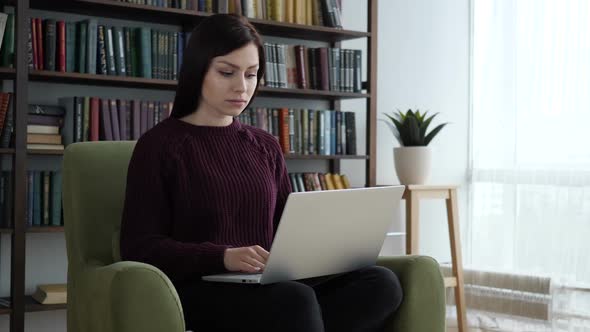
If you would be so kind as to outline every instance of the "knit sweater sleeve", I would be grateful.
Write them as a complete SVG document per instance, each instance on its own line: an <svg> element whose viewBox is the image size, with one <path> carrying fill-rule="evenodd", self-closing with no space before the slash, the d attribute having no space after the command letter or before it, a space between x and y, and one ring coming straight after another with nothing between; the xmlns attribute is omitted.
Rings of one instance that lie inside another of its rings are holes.
<svg viewBox="0 0 590 332"><path fill-rule="evenodd" d="M277 189L277 196L273 221L273 225L274 233L276 233L287 199L292 190L291 184L289 178L285 160L280 146L276 140L274 140L273 143L275 170L275 178Z"/></svg>
<svg viewBox="0 0 590 332"><path fill-rule="evenodd" d="M208 242L198 243L190 243L177 241L170 237L173 220L172 196L173 182L174 157L159 141L150 139L148 135L144 135L137 143L128 168L126 191L122 219L120 246L123 259L143 262L153 265L161 270L173 281L181 281L208 274L226 272L223 261L224 252L229 247Z"/></svg>

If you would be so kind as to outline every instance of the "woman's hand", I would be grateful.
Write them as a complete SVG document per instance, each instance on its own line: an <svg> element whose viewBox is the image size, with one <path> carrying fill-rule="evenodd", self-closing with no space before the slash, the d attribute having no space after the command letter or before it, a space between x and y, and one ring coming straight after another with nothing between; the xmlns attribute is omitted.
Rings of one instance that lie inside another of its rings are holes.
<svg viewBox="0 0 590 332"><path fill-rule="evenodd" d="M264 268L269 255L269 253L263 248L257 245L252 246L235 248L227 248L224 254L224 264L227 270L251 273L261 272Z"/></svg>

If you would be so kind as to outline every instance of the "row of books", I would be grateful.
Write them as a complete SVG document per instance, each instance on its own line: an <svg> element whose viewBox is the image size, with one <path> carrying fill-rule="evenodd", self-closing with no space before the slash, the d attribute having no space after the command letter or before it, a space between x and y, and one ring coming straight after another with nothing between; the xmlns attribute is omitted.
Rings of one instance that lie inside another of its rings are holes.
<svg viewBox="0 0 590 332"><path fill-rule="evenodd" d="M317 191L326 190L346 189L350 188L350 183L346 175L342 174L322 173L313 172L311 173L289 173L289 177L293 192Z"/></svg>
<svg viewBox="0 0 590 332"><path fill-rule="evenodd" d="M77 22L66 22L61 20L30 18L28 44L28 68L42 70L151 78L176 80L181 63L185 42L185 33L179 32L153 30L144 26L140 28L99 25L95 18ZM0 67L14 67L14 13L0 13Z"/></svg>
<svg viewBox="0 0 590 332"><path fill-rule="evenodd" d="M362 54L361 50L322 47L318 48L309 48L303 45L293 45L266 43L264 44L266 59L265 85L271 87L313 89L350 92L360 92L362 88L361 81Z"/></svg>
<svg viewBox="0 0 590 332"><path fill-rule="evenodd" d="M181 32L161 31L144 27L138 28L100 25L95 18L77 22L67 22L60 20L35 18L31 18L30 24L28 49L29 53L29 69L56 71L163 79L176 80L183 55L185 34Z"/></svg>
<svg viewBox="0 0 590 332"><path fill-rule="evenodd" d="M28 226L63 226L62 199L62 175L61 171L29 171L27 174L27 201L26 220Z"/></svg>
<svg viewBox="0 0 590 332"><path fill-rule="evenodd" d="M12 93L0 92L0 148L8 148L11 144L11 140L13 135L14 127L14 117L12 103Z"/></svg>
<svg viewBox="0 0 590 332"><path fill-rule="evenodd" d="M238 116L240 122L260 128L270 133L278 139L284 153L311 155L356 155L356 121L354 112L349 112L325 110L275 108L248 108Z"/></svg>
<svg viewBox="0 0 590 332"><path fill-rule="evenodd" d="M91 141L100 141L136 140L148 130L164 119L169 116L172 106L172 102L137 100L108 99L95 97L83 96L79 97L63 97L58 99L60 106L46 105L29 105L29 112L27 130L27 139L28 147L32 149L31 144L37 143L34 148L62 149L69 144L76 142ZM56 135L61 137L63 144L59 145L52 144L52 139L57 139ZM33 137L46 139L42 142L32 141ZM39 147L39 143L44 143L45 147Z"/></svg>
<svg viewBox="0 0 590 332"><path fill-rule="evenodd" d="M250 18L309 25L315 25L342 28L341 17L341 0L114 0L131 3L149 5L160 7L181 9L198 11L210 13L233 13L243 15Z"/></svg>
<svg viewBox="0 0 590 332"><path fill-rule="evenodd" d="M61 171L27 171L27 205L25 213L26 226L63 226L62 199L62 175ZM0 174L0 227L8 228L12 227L13 213L13 189L14 183L12 171L2 171Z"/></svg>

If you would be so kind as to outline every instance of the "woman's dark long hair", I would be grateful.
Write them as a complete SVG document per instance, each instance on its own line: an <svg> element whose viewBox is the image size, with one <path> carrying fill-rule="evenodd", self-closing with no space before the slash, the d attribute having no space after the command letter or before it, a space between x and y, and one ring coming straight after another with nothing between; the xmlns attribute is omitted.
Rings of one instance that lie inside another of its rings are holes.
<svg viewBox="0 0 590 332"><path fill-rule="evenodd" d="M192 32L188 44L183 53L183 62L180 70L177 89L171 116L177 118L183 117L195 111L199 105L204 78L214 57L225 55L250 43L254 43L258 49L259 67L257 72L258 82L253 96L257 93L259 81L265 74L265 57L263 45L260 35L245 17L232 14L217 14L204 19ZM253 99L251 99L247 107Z"/></svg>

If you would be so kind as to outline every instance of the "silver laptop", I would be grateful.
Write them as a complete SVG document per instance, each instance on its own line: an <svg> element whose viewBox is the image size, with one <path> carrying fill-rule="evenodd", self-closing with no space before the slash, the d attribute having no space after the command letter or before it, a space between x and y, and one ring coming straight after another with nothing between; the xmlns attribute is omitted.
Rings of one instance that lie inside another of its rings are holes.
<svg viewBox="0 0 590 332"><path fill-rule="evenodd" d="M389 228L395 220L400 218L400 203L405 187L401 186L382 187L291 193L288 197L270 252L264 271L260 273L228 273L203 276L204 281L269 284L282 281L303 279L348 272L375 264Z"/></svg>

